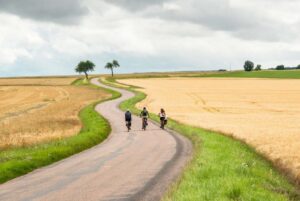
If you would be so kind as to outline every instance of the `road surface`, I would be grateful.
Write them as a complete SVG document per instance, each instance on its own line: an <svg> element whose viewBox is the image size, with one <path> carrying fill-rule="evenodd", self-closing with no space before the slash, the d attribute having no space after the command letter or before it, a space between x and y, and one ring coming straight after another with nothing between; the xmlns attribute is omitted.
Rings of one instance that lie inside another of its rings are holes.
<svg viewBox="0 0 300 201"><path fill-rule="evenodd" d="M156 125L150 122L146 132L141 130L141 119L137 117L133 117L133 126L131 132L127 132L124 121L124 113L118 109L118 105L123 101L132 97L134 94L125 90L114 89L122 94L121 98L100 104L96 106L96 110L109 120L112 128L112 132L106 141L90 149L75 155L49 166L39 169L28 174L10 181L4 184L0 185L0 201L128 201L159 200L172 182L177 178L190 156L192 151L192 145L188 140L181 136L162 130ZM102 86L97 79L93 79L91 83Z"/></svg>

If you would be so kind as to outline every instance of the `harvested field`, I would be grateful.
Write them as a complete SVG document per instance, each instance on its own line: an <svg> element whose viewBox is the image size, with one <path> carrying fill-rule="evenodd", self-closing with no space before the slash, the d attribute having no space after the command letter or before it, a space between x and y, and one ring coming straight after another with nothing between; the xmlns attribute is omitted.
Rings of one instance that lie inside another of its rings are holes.
<svg viewBox="0 0 300 201"><path fill-rule="evenodd" d="M77 134L81 128L81 124L78 117L79 111L86 105L95 101L103 99L109 96L109 95L99 90L93 89L89 87L81 87L69 86L65 86L0 86L0 150L20 146L26 146L38 143L66 137ZM49 80L44 83L51 83L54 85L55 81L53 80ZM67 83L71 80L66 80L65 83ZM19 79L15 81L19 83ZM35 81L31 81L31 83L35 83ZM62 80L59 84L63 83Z"/></svg>
<svg viewBox="0 0 300 201"><path fill-rule="evenodd" d="M158 113L161 107L166 109L168 116L181 122L197 126L204 128L222 132L242 140L256 148L261 153L266 156L281 167L287 168L298 181L300 181L300 80L258 79L226 78L154 78L152 79L139 79L119 80L123 83L143 87L142 91L148 95L147 99L139 104L138 107L147 106L151 112Z"/></svg>
<svg viewBox="0 0 300 201"><path fill-rule="evenodd" d="M0 86L9 86L13 85L15 86L40 85L55 85L53 86L62 85L70 85L73 81L77 79L76 77L72 77L60 78L59 77L55 78L46 78L40 77L42 78L0 78Z"/></svg>

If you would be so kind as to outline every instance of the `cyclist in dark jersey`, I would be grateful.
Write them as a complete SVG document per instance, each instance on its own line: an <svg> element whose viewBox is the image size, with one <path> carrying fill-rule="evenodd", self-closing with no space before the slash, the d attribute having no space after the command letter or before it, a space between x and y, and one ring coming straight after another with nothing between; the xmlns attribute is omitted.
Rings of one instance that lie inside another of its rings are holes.
<svg viewBox="0 0 300 201"><path fill-rule="evenodd" d="M149 116L149 114L146 108L147 107L144 107L140 114L140 116L142 119L142 129L145 130L146 130L146 126L149 124L147 123Z"/></svg>
<svg viewBox="0 0 300 201"><path fill-rule="evenodd" d="M131 113L128 109L125 114L125 120L127 129L128 127L128 133L131 129L132 114Z"/></svg>

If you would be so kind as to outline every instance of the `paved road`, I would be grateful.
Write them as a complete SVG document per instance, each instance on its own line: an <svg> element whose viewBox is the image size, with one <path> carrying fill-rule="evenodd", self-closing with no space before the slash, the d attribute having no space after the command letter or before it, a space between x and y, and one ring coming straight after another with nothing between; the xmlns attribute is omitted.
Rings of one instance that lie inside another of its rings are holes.
<svg viewBox="0 0 300 201"><path fill-rule="evenodd" d="M180 173L192 152L191 143L186 139L181 136L161 130L154 124L150 122L147 131L141 131L141 120L137 117L133 117L133 128L131 132L127 133L124 123L124 114L118 108L118 104L134 95L126 90L114 89L122 93L122 97L118 99L97 105L96 110L102 114L110 121L112 128L112 132L107 140L99 145L47 167L39 169L22 177L17 178L4 184L0 185L0 201L7 201L110 201L159 200L170 184ZM92 79L92 83L103 86L96 79Z"/></svg>

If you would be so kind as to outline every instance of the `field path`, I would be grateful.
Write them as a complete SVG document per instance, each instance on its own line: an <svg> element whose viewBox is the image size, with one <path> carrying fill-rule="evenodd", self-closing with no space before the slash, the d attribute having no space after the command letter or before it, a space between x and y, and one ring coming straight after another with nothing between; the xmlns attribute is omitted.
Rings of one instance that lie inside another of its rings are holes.
<svg viewBox="0 0 300 201"><path fill-rule="evenodd" d="M133 127L131 132L126 132L124 121L124 114L118 109L118 105L123 101L135 95L125 90L117 89L113 89L122 93L122 97L118 99L97 105L96 110L108 119L112 127L112 133L106 141L99 145L47 167L39 169L22 177L17 178L4 184L0 185L0 200L11 201L111 201L128 201L159 200L170 184L180 173L192 152L192 145L188 140L181 136L166 131L160 130L158 126L150 122L147 131L141 131L141 120L137 117L133 117ZM102 86L97 79L93 79L91 83Z"/></svg>

